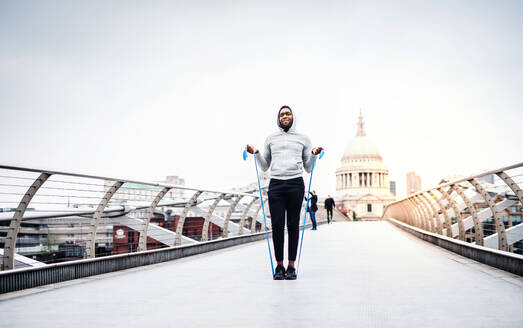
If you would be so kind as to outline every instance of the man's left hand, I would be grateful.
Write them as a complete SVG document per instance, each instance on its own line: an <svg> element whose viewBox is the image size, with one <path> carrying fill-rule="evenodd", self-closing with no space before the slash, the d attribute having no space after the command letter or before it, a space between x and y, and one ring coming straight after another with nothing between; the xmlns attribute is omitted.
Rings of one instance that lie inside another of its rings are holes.
<svg viewBox="0 0 523 328"><path fill-rule="evenodd" d="M315 156L316 155L320 154L323 149L322 147L317 147L313 149L312 152Z"/></svg>

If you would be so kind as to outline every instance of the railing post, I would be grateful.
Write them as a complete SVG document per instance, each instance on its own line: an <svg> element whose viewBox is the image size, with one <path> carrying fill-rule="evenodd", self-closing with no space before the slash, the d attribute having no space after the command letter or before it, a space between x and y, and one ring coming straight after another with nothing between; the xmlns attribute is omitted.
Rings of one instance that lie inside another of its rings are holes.
<svg viewBox="0 0 523 328"><path fill-rule="evenodd" d="M242 214L239 224L239 228L238 235L243 235L244 222L247 214L250 209L257 199L255 196L247 206Z"/></svg>
<svg viewBox="0 0 523 328"><path fill-rule="evenodd" d="M39 189L47 180L52 175L47 173L41 173L39 177L30 186L20 202L12 218L7 234L4 245L4 250L2 266L2 270L7 270L14 269L14 259L16 242L22 219L27 207L34 196Z"/></svg>
<svg viewBox="0 0 523 328"><path fill-rule="evenodd" d="M479 220L475 206L465 194L462 188L458 185L451 185L451 188L456 191L458 195L462 198L471 214L474 226L475 243L478 245L483 246L484 242L483 240L484 236L483 232L483 228Z"/></svg>
<svg viewBox="0 0 523 328"><path fill-rule="evenodd" d="M422 217L421 217L417 207L412 197L409 197L408 199L407 197L407 201L415 218L416 222L416 226L419 228L426 230L424 224Z"/></svg>
<svg viewBox="0 0 523 328"><path fill-rule="evenodd" d="M414 200L417 204L419 209L423 216L424 222L427 230L432 232L434 229L432 223L430 212L429 213L428 209L419 195L417 195L413 197Z"/></svg>
<svg viewBox="0 0 523 328"><path fill-rule="evenodd" d="M422 197L419 196L421 195L417 195L413 197L416 202L417 202L421 209L423 213L425 219L427 223L428 229L431 232L435 232L435 229L433 225L432 216L428 208L424 202Z"/></svg>
<svg viewBox="0 0 523 328"><path fill-rule="evenodd" d="M251 233L254 233L255 231L257 219L262 205L260 201L260 204L257 209L255 213L255 215L252 219L251 224Z"/></svg>
<svg viewBox="0 0 523 328"><path fill-rule="evenodd" d="M420 195L423 200L428 204L431 210L432 214L433 225L435 230L433 231L439 234L442 234L442 226L440 218L439 220L439 215L437 210L432 202L429 197L426 196L425 193L421 193Z"/></svg>
<svg viewBox="0 0 523 328"><path fill-rule="evenodd" d="M223 193L216 198L216 199L209 209L207 215L206 215L204 223L202 227L202 241L207 241L208 239L208 230L210 221L212 214L220 201L227 195Z"/></svg>
<svg viewBox="0 0 523 328"><path fill-rule="evenodd" d="M176 231L175 244L177 246L181 245L181 238L183 230L184 223L189 210L196 203L197 199L202 193L202 191L196 191L191 198L186 204L183 210L178 222Z"/></svg>
<svg viewBox="0 0 523 328"><path fill-rule="evenodd" d="M505 228L504 224L499 211L497 211L495 202L492 198L476 179L468 180L476 189L486 201L491 211L494 218L497 230L498 236L498 249L504 251L508 251L508 245Z"/></svg>
<svg viewBox="0 0 523 328"><path fill-rule="evenodd" d="M112 197L124 183L120 181L116 181L106 192L93 215L90 222L89 227L88 239L86 243L86 249L85 258L93 258L96 256L95 251L97 230L101 215L104 211L107 205Z"/></svg>
<svg viewBox="0 0 523 328"><path fill-rule="evenodd" d="M405 207L408 212L411 222L412 225L416 227L418 227L418 219L413 210L412 205L409 198L406 198L404 204L405 202Z"/></svg>
<svg viewBox="0 0 523 328"><path fill-rule="evenodd" d="M147 251L147 241L148 225L149 227L151 217L154 215L154 211L158 204L168 191L172 189L171 187L164 187L157 195L147 210L147 214L143 225L142 231L140 231L138 251Z"/></svg>
<svg viewBox="0 0 523 328"><path fill-rule="evenodd" d="M458 226L458 239L464 241L465 239L465 233L463 223L463 219L460 211L457 205L454 200L450 197L450 195L453 189L453 185L451 185L449 189L446 191L442 189L444 188L439 188L440 191L443 195L452 208L454 213L455 214Z"/></svg>
<svg viewBox="0 0 523 328"><path fill-rule="evenodd" d="M523 192L519 187L506 173L502 171L495 174L504 181L515 194L518 198L520 202L520 203L523 207Z"/></svg>
<svg viewBox="0 0 523 328"><path fill-rule="evenodd" d="M238 195L238 196L234 202L230 206L225 218L224 225L222 233L222 238L227 238L228 236L228 229L230 218L232 215L232 214L240 201L243 197L243 195Z"/></svg>
<svg viewBox="0 0 523 328"><path fill-rule="evenodd" d="M414 220L412 219L412 215L411 215L406 203L405 204L405 200L402 201L397 204L400 206L401 210L403 213L403 222L404 222L411 225L412 226L414 226Z"/></svg>
<svg viewBox="0 0 523 328"><path fill-rule="evenodd" d="M452 224L450 217L449 217L446 209L443 205L440 199L436 197L436 195L431 191L433 190L429 190L428 192L435 201L439 207L442 213L445 220L444 221L444 226L446 230L446 235L451 238L452 238L451 226ZM443 195L443 192L439 187L438 191Z"/></svg>

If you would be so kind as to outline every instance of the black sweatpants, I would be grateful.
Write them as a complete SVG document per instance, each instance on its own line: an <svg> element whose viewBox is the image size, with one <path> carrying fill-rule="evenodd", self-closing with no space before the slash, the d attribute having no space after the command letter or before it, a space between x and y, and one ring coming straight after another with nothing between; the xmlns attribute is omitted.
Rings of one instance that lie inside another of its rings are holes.
<svg viewBox="0 0 523 328"><path fill-rule="evenodd" d="M296 257L299 238L300 211L304 197L304 183L303 178L300 177L287 180L271 179L268 192L269 203L269 207L271 215L271 219L274 249L276 261L283 261L284 255L283 246L284 248L284 232L286 213L287 215L288 245L288 255L290 261L295 261Z"/></svg>

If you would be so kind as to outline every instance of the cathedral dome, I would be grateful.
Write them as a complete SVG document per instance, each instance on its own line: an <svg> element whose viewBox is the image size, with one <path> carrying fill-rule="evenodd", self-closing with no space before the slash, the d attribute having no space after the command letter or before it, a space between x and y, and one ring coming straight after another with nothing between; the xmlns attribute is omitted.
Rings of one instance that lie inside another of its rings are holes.
<svg viewBox="0 0 523 328"><path fill-rule="evenodd" d="M366 134L364 127L363 117L360 112L357 132L356 136L350 140L347 144L345 148L343 157L347 159L368 158L376 158L381 159L381 155L378 147L376 143L370 138Z"/></svg>
<svg viewBox="0 0 523 328"><path fill-rule="evenodd" d="M356 136L348 142L344 152L344 157L354 158L359 157L381 157L377 144L371 139L367 136Z"/></svg>

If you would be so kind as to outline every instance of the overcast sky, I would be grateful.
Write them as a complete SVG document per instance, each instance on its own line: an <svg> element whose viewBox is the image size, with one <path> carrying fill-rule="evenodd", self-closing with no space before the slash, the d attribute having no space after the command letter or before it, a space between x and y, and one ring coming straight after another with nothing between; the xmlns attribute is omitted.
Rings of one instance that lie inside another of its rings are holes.
<svg viewBox="0 0 523 328"><path fill-rule="evenodd" d="M431 186L448 174L469 174L522 162L523 83L523 1L263 1L38 1L0 1L0 163L143 180L162 180L167 174L185 177L187 185L224 189L255 181L254 163L240 160L246 142L261 147L267 135L275 130L276 112L283 103L291 106L297 117L297 129L309 136L315 146L322 145L327 152L315 171L313 187L322 195L335 192L335 173L347 142L355 135L358 112L362 108L368 135L376 141L400 194L405 192L405 173L413 170L422 176L424 188Z"/></svg>

